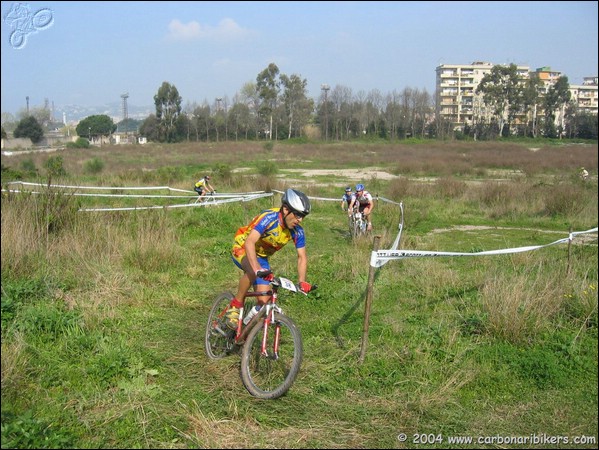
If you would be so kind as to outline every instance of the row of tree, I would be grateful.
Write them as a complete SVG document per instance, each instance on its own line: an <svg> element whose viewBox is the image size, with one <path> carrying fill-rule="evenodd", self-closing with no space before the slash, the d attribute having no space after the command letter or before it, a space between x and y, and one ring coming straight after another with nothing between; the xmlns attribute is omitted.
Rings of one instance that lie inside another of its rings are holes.
<svg viewBox="0 0 599 450"><path fill-rule="evenodd" d="M164 82L154 97L156 112L142 123L139 132L152 140L170 142L185 140L196 141L215 141L233 139L287 139L306 136L312 130L318 130L319 136L339 140L345 140L367 135L390 139L399 139L410 137L446 138L456 134L456 124L435 114L434 99L428 92L410 88L384 95L377 90L354 94L350 88L338 85L331 90L327 88L316 103L307 96L307 80L295 75L280 74L278 67L273 63L257 75L256 82L247 83L231 102L226 98L217 98L213 104L188 104L185 108L175 86ZM560 77L555 84L546 89L537 77L521 78L515 64L507 66L497 65L481 80L476 93L484 100L473 116L473 121L458 132L482 140L511 135L597 139L597 115L581 113L570 99L568 77Z"/></svg>
<svg viewBox="0 0 599 450"><path fill-rule="evenodd" d="M256 82L247 82L231 101L227 97L217 98L211 105L207 102L182 105L183 100L175 86L164 81L154 97L155 112L140 123L137 132L150 140L159 142L210 141L249 139L275 140L308 137L344 140L365 136L374 136L390 140L409 137L430 138L448 138L456 135L456 124L435 114L435 99L425 90L407 88L384 95L376 89L366 93L362 91L354 94L350 88L338 85L331 89L326 87L317 102L307 97L307 80L295 74L289 76L281 74L276 64L272 63L257 75ZM489 74L484 76L476 91L483 102L475 107L472 122L457 132L458 136L470 136L476 139L488 139L511 135L597 139L597 115L580 113L571 101L567 77L562 77L552 86L545 90L537 77L521 79L515 64L494 66ZM89 137L114 133L118 127L106 114L84 118L76 127L78 136ZM40 141L39 130L28 116L19 123L14 134ZM118 124L119 130L129 130L136 122L129 119Z"/></svg>

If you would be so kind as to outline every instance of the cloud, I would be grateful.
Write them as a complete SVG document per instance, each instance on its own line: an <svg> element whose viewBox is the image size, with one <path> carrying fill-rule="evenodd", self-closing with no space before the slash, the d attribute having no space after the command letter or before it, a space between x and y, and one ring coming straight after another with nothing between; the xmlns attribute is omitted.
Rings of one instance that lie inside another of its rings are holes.
<svg viewBox="0 0 599 450"><path fill-rule="evenodd" d="M179 41L185 41L195 39L201 35L201 27L198 23L194 21L187 24L182 24L179 20L175 19L170 22L168 27L169 31L168 38L172 40Z"/></svg>
<svg viewBox="0 0 599 450"><path fill-rule="evenodd" d="M216 27L208 25L201 25L196 21L192 21L185 24L177 19L172 19L168 26L169 32L167 36L169 40L176 41L187 41L203 39L221 41L228 41L235 40L246 37L251 34L250 30L241 27L232 19L226 18L221 20Z"/></svg>

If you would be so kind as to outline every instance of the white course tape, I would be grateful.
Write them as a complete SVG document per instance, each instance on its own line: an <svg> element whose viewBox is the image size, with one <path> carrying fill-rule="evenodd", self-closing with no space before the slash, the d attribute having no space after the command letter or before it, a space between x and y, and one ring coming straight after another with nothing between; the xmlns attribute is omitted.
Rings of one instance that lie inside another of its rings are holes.
<svg viewBox="0 0 599 450"><path fill-rule="evenodd" d="M415 257L430 257L453 256L481 256L507 254L530 251L558 244L565 243L572 240L574 236L581 234L592 233L597 233L598 227L587 231L575 232L570 233L569 237L561 239L545 245L529 246L470 253L460 252L430 251L408 250L381 250L372 252L370 264L373 267L380 267L392 260Z"/></svg>
<svg viewBox="0 0 599 450"><path fill-rule="evenodd" d="M72 189L78 190L81 189L106 190L169 190L173 190L182 191L166 186L144 187L129 187L125 186L119 187L97 186L83 186L61 185L55 185L53 184L49 186L53 188ZM48 187L48 184L34 183L30 182L14 181L6 184L20 184L24 186L33 186ZM193 191L186 191L189 192L195 192Z"/></svg>
<svg viewBox="0 0 599 450"><path fill-rule="evenodd" d="M211 199L198 203L182 204L158 206L138 207L124 207L102 208L81 208L77 211L84 212L94 212L117 211L134 211L139 210L162 209L187 208L194 207L204 207L220 205L225 203L238 202L245 202L265 197L272 196L272 193L261 193L263 194L240 195L238 193L236 197L228 198L221 197L220 199ZM173 198L177 198L174 195Z"/></svg>
<svg viewBox="0 0 599 450"><path fill-rule="evenodd" d="M147 191L156 190L165 190L177 192L186 192L195 194L191 196L174 195L107 194L91 193L81 193L75 192L68 194L74 196L97 197L130 198L164 198L173 199L188 198L192 199L197 198L197 193L188 190L172 188L168 186L140 187L132 186L122 186L118 187L110 186L83 186L61 185L47 185L45 184L19 181L8 182L7 185L35 186L47 188L47 187L64 189L81 190L111 190L126 191L131 190L135 191L143 190ZM215 193L205 198L204 202L182 204L140 207L80 208L79 211L128 211L158 209L166 209L188 207L203 207L216 205L233 202L244 202L253 200L264 197L272 196L274 194L261 191L251 191L244 193ZM2 189L2 192L19 193L40 194L41 192L30 190L25 191L14 189Z"/></svg>

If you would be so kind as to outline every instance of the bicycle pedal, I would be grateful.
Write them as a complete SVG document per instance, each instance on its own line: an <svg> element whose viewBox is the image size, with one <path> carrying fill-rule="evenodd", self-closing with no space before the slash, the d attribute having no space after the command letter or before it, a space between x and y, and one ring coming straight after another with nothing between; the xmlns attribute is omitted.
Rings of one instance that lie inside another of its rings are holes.
<svg viewBox="0 0 599 450"><path fill-rule="evenodd" d="M224 326L220 323L213 325L212 332L213 334L221 336L227 338L229 338L229 331L233 331L227 328L229 327Z"/></svg>

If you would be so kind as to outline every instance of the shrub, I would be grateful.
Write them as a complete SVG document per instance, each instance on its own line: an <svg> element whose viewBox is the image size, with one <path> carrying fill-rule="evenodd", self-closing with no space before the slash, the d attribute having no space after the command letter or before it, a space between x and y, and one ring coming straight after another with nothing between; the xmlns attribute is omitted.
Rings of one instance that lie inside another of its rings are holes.
<svg viewBox="0 0 599 450"><path fill-rule="evenodd" d="M37 169L33 160L33 159L29 158L24 160L23 160L21 164L21 169L25 172L29 174L35 174L37 173Z"/></svg>
<svg viewBox="0 0 599 450"><path fill-rule="evenodd" d="M277 164L273 161L258 161L256 164L257 170L260 175L267 177L275 176L278 172Z"/></svg>
<svg viewBox="0 0 599 450"><path fill-rule="evenodd" d="M104 164L102 160L100 158L94 157L93 159L89 160L84 163L84 171L89 174L96 174L100 173L103 169L104 168Z"/></svg>
<svg viewBox="0 0 599 450"><path fill-rule="evenodd" d="M80 137L74 142L68 142L66 145L67 148L89 148L90 146L89 140L85 138Z"/></svg>
<svg viewBox="0 0 599 450"><path fill-rule="evenodd" d="M66 171L64 168L64 162L62 156L50 156L43 166L46 168L48 175L49 179L56 177L61 177L66 175Z"/></svg>
<svg viewBox="0 0 599 450"><path fill-rule="evenodd" d="M213 167L213 171L219 180L221 180L225 182L229 182L232 178L232 174L231 167L227 164L222 163L218 163Z"/></svg>
<svg viewBox="0 0 599 450"><path fill-rule="evenodd" d="M580 187L573 185L560 184L549 190L545 199L546 210L549 215L553 216L564 215L575 215L581 212L584 207L585 192Z"/></svg>

